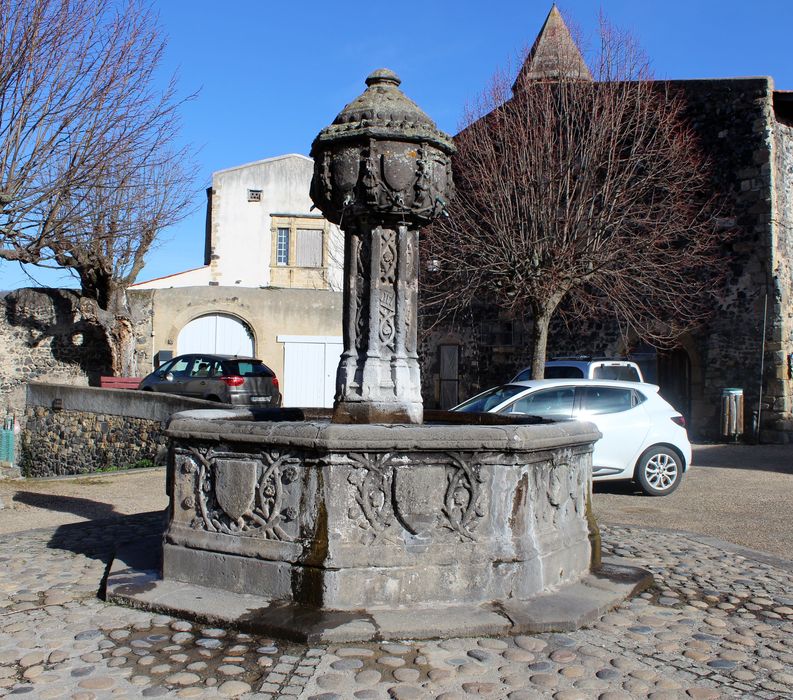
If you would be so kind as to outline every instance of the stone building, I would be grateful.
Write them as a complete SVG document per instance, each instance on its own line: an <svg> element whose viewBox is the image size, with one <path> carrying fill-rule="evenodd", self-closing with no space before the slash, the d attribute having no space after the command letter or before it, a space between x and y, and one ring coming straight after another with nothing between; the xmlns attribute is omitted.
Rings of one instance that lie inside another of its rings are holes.
<svg viewBox="0 0 793 700"><path fill-rule="evenodd" d="M691 434L705 439L720 436L721 390L732 386L744 389L744 435L753 435L757 423L761 441L793 442L793 93L776 90L771 77L747 78L669 81L672 88L681 90L687 104L687 114L712 165L713 189L728 200L731 210L722 223L734 236L723 248L723 263L729 283L713 316L696 331L680 338L678 347L670 352L659 352L636 337L623 339L615 326L600 322L566 327L558 322L551 331L548 356L579 354L617 356L630 355L641 362L648 380L660 384L662 393L688 417ZM476 312L458 327L432 331L424 340L424 392L428 405L449 405L493 384L506 381L530 362L528 340L529 319L513 319L491 309L486 313ZM561 68L553 57L568 56L573 42L557 10L553 8L521 72L523 76L553 78Z"/></svg>

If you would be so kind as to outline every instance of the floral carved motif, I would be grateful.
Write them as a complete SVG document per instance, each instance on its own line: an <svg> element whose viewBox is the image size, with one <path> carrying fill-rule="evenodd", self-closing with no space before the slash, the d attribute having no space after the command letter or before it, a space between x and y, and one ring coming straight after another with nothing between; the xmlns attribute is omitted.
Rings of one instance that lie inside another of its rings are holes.
<svg viewBox="0 0 793 700"><path fill-rule="evenodd" d="M442 511L446 518L444 526L459 534L464 539L475 539L474 531L479 519L485 516L480 504L481 486L483 479L480 466L471 463L471 461L458 454L450 454L451 463L447 472L447 486L444 498L444 505Z"/></svg>
<svg viewBox="0 0 793 700"><path fill-rule="evenodd" d="M356 349L360 352L365 351L368 332L369 315L368 310L368 295L370 272L368 263L370 256L371 242L368 236L357 236L352 236L352 242L355 247L355 263L356 267L355 286L355 324L356 332L355 339Z"/></svg>
<svg viewBox="0 0 793 700"><path fill-rule="evenodd" d="M483 477L480 466L474 463L472 457L456 453L428 456L423 464L408 464L411 459L403 455L389 453L377 454L362 453L348 455L353 465L347 481L355 487L354 499L358 509L350 509L349 518L358 519L359 527L369 531L369 541L389 532L396 536L400 530L423 537L440 536L443 531L452 532L462 540L476 540L475 527L485 515L482 496ZM438 476L430 483L421 479L421 471ZM408 502L410 493L417 502ZM411 485L411 477L419 479Z"/></svg>
<svg viewBox="0 0 793 700"><path fill-rule="evenodd" d="M397 256L397 239L396 232L391 229L379 229L381 254L380 261L380 271L379 337L382 344L393 352L396 329L396 313L397 301L394 287L396 278Z"/></svg>
<svg viewBox="0 0 793 700"><path fill-rule="evenodd" d="M391 455L387 453L371 455L366 453L359 454L351 453L349 457L352 463L353 468L347 480L356 488L355 499L365 520L361 525L372 529L374 537L389 528L394 521L394 513L391 500L393 475L391 467ZM350 513L354 517L356 513Z"/></svg>

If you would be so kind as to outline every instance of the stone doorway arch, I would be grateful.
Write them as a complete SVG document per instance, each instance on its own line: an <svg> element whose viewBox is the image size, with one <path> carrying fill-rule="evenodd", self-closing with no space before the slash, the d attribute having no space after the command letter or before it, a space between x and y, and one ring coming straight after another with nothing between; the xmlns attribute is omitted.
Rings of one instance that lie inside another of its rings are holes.
<svg viewBox="0 0 793 700"><path fill-rule="evenodd" d="M691 335L685 335L679 339L677 347L670 350L659 350L644 341L637 342L627 356L639 364L646 382L657 384L660 388L659 393L685 417L690 436L697 434L701 435L712 409L708 407L704 400L703 389L703 372L699 353Z"/></svg>
<svg viewBox="0 0 793 700"><path fill-rule="evenodd" d="M202 315L188 322L181 330L177 338L177 354L201 353L224 354L246 356L255 356L255 349L254 335L250 326L242 319L234 315L222 313L211 313Z"/></svg>

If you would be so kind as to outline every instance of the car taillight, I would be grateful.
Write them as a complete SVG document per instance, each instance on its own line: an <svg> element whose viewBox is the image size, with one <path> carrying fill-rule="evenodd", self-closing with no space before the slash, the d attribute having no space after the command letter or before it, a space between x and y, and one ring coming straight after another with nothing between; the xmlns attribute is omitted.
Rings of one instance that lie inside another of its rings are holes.
<svg viewBox="0 0 793 700"><path fill-rule="evenodd" d="M685 418L681 415L671 416L671 420L678 425L684 428L686 427L686 425Z"/></svg>
<svg viewBox="0 0 793 700"><path fill-rule="evenodd" d="M241 386L245 380L242 376L237 376L234 375L230 376L223 376L222 379L225 384L230 387L234 387Z"/></svg>
<svg viewBox="0 0 793 700"><path fill-rule="evenodd" d="M272 383L273 387L277 390L279 390L279 382L276 376L273 376L272 379Z"/></svg>

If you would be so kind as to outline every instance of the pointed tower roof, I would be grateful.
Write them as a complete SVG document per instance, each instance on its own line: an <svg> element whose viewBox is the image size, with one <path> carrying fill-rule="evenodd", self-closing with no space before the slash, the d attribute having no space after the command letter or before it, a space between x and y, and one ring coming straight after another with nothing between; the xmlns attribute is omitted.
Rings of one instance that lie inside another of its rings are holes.
<svg viewBox="0 0 793 700"><path fill-rule="evenodd" d="M554 3L534 43L530 52L513 85L513 93L520 89L521 85L530 80L554 80L562 78L570 78L592 81L592 76L577 46L556 5Z"/></svg>

